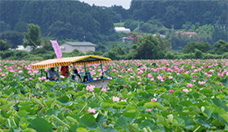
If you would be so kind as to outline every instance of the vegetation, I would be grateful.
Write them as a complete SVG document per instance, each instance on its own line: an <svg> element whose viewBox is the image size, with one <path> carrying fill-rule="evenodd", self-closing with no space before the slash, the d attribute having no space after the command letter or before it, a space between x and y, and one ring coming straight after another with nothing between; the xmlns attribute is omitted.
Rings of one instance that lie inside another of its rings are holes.
<svg viewBox="0 0 228 132"><path fill-rule="evenodd" d="M154 131L168 131L203 132L208 131L215 132L228 130L228 115L227 96L228 92L227 59L209 60L194 60L122 60L103 64L103 69L108 69L112 70L111 75L112 79L106 88L97 88L92 85L86 85L82 83L78 83L68 78L61 78L58 82L46 80L46 77L41 77L40 72L36 69L32 69L31 64L36 62L26 61L0 61L0 69L1 73L0 78L0 110L0 125L1 131L23 131L32 132L37 131L44 132L51 132L56 131L67 132L84 131L82 132L97 131L108 131L112 132L123 131L135 132ZM101 72L100 65L88 65L86 69L90 69L92 78L96 78ZM77 65L78 72L83 72L83 65ZM70 74L73 74L72 65L69 69ZM43 69L43 73L47 72Z"/></svg>
<svg viewBox="0 0 228 132"><path fill-rule="evenodd" d="M0 40L0 51L4 51L9 49L11 46L12 45L7 44L7 42L3 40Z"/></svg>
<svg viewBox="0 0 228 132"><path fill-rule="evenodd" d="M30 46L34 49L41 45L40 36L40 29L38 25L30 24L28 26L28 33L25 34L26 41L25 41L23 45L24 45L24 47Z"/></svg>
<svg viewBox="0 0 228 132"><path fill-rule="evenodd" d="M8 30L14 30L20 32L24 32L28 24L32 23L40 26L42 36L46 36L46 35L50 34L50 36L55 38L59 40L62 39L75 39L81 41L89 41L96 42L101 39L102 40L110 40L113 38L109 38L108 35L113 34L113 25L112 18L108 10L104 9L101 7L93 6L89 6L88 4L77 1L66 0L57 2L53 0L45 1L37 1L33 0L31 1L0 1L2 6L1 5L0 12L1 22L3 25L7 25L1 32Z"/></svg>
<svg viewBox="0 0 228 132"><path fill-rule="evenodd" d="M208 55L214 58L222 58L227 56L227 34L226 3L223 1L170 1L163 0L159 1L152 1L148 0L142 1L132 0L130 9L126 10L120 6L113 6L109 8L104 7L92 6L79 1L72 1L68 0L56 2L52 0L48 1L33 1L0 1L3 6L0 10L1 24L0 38L1 42L1 54L4 54L4 50L11 48L14 49L19 45L32 46L34 49L41 45L43 51L29 53L30 57L21 57L20 59L26 58L33 59L34 58L41 59L54 57L49 39L54 39L61 43L68 41L88 41L96 43L96 52L88 52L91 54L97 54L109 57L113 59L145 59L174 58L195 58L199 57L192 54L198 54L202 53L200 57L204 58ZM130 28L132 32L127 34L123 33L115 33L113 29L114 25ZM133 40L121 42L119 38L131 36ZM7 56L12 51L7 51L5 56L0 57L6 59L13 59L15 56ZM195 35L188 35L183 32L195 32ZM143 38L139 38L137 34L144 36ZM72 56L69 53L64 56ZM124 51L124 53L119 53L119 51ZM174 53L177 51L184 53ZM73 53L74 55L83 53ZM39 52L39 55L34 53ZM40 57L33 57L37 55Z"/></svg>

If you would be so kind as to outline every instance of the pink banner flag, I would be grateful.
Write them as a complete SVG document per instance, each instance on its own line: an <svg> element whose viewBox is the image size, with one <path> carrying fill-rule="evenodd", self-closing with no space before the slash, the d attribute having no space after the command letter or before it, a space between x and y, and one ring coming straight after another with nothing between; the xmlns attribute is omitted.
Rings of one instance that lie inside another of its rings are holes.
<svg viewBox="0 0 228 132"><path fill-rule="evenodd" d="M54 40L50 40L52 44L52 46L55 52L58 59L61 58L62 58L62 53L60 48L58 42Z"/></svg>

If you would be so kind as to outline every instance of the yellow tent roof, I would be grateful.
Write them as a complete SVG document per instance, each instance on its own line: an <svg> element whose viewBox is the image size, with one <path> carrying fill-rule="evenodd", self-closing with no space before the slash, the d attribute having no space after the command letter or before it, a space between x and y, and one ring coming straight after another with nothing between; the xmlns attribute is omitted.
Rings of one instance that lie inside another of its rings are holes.
<svg viewBox="0 0 228 132"><path fill-rule="evenodd" d="M32 68L35 69L42 69L51 67L64 66L73 64L78 65L89 64L108 62L113 61L109 58L108 58L92 55L86 55L88 56L83 56L71 57L56 59L51 59L39 62L38 63L32 64Z"/></svg>

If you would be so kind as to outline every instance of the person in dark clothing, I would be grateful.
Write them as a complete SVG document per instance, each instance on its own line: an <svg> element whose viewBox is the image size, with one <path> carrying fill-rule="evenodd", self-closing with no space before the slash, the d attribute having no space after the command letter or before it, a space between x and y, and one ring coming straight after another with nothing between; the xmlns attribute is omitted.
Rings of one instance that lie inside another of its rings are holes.
<svg viewBox="0 0 228 132"><path fill-rule="evenodd" d="M72 77L73 80L75 80L80 83L81 82L81 78L80 74L78 74L77 68L76 70L75 68L74 73Z"/></svg>

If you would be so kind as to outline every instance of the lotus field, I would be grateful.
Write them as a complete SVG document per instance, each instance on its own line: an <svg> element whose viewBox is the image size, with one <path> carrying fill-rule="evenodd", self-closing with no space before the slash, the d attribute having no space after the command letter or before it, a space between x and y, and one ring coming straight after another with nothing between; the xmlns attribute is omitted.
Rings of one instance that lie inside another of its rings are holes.
<svg viewBox="0 0 228 132"><path fill-rule="evenodd" d="M58 131L67 131L71 132L80 131L101 131L103 132L128 131L132 132L137 131L151 132L152 131L190 131L198 132L205 131L228 131L228 59L220 60L125 60L115 61L103 64L103 70L110 69L112 79L106 88L99 88L70 80L62 77L58 82L46 80L46 77L41 77L39 70L33 70L30 65L36 62L21 61L0 60L0 131L15 131L30 132L37 131L41 132ZM101 74L101 69L100 65L87 65L87 68L95 78ZM79 72L84 72L84 66L76 66ZM43 76L44 76L48 69L44 69ZM71 75L73 67L70 66Z"/></svg>

